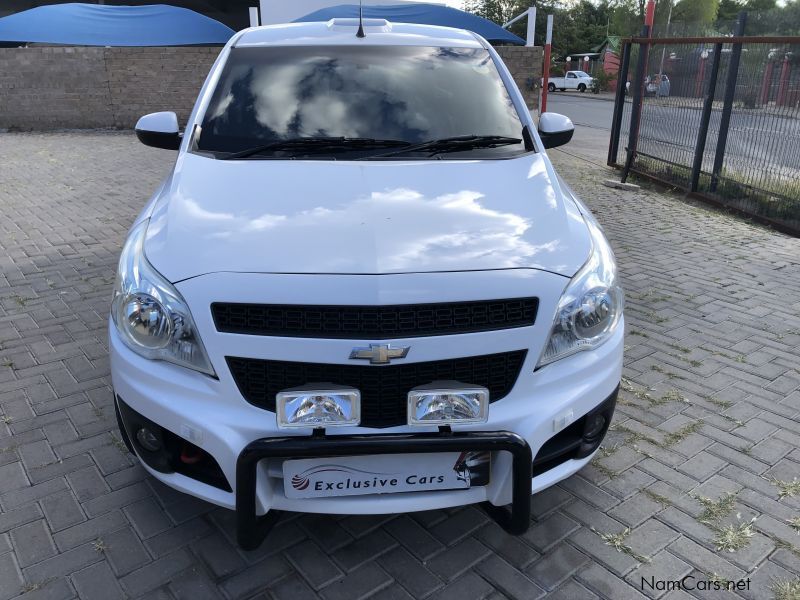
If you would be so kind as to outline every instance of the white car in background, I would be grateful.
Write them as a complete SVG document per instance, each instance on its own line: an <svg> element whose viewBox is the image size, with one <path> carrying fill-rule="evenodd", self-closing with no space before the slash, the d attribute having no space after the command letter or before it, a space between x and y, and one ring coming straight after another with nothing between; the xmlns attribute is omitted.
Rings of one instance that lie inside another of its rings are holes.
<svg viewBox="0 0 800 600"><path fill-rule="evenodd" d="M536 127L502 60L484 39L463 30L371 20L335 19L329 22L260 27L241 31L228 42L212 68L182 135L174 112L142 116L135 131L144 144L178 150L174 168L135 221L122 250L109 319L111 367L121 432L152 476L179 490L236 511L240 546L258 547L281 511L352 514L397 513L480 503L509 533L522 533L530 523L530 496L583 468L596 452L612 418L621 372L623 344L623 296L612 251L595 219L555 172L544 149L568 142L574 129L567 117L545 112Z"/></svg>
<svg viewBox="0 0 800 600"><path fill-rule="evenodd" d="M572 90L576 90L582 93L593 88L595 80L588 74L582 71L568 71L564 77L550 77L548 81L548 91L553 92L557 89L561 91Z"/></svg>

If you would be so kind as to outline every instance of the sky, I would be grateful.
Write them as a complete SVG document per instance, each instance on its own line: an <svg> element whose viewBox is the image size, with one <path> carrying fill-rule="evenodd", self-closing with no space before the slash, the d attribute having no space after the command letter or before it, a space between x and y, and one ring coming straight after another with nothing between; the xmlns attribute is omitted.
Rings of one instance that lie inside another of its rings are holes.
<svg viewBox="0 0 800 600"><path fill-rule="evenodd" d="M450 7L462 10L464 9L464 0L430 0L430 3L437 4L445 4ZM424 2L426 0L418 0ZM417 0L411 0L416 2ZM369 0L364 0L367 2Z"/></svg>

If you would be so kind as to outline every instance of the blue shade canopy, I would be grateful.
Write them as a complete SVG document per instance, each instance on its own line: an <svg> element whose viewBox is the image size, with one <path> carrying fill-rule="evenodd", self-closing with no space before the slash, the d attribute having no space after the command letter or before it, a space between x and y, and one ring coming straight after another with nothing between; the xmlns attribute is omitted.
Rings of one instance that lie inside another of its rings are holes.
<svg viewBox="0 0 800 600"><path fill-rule="evenodd" d="M468 30L479 34L492 44L503 43L517 45L525 45L525 40L509 32L493 22L473 14L446 6L411 2L400 5L363 5L363 17L385 19L391 22L425 24L458 28ZM340 5L318 10L296 20L294 22L324 22L334 18L357 18L359 13L359 5Z"/></svg>
<svg viewBox="0 0 800 600"><path fill-rule="evenodd" d="M165 5L119 6L68 3L42 6L0 18L0 42L65 44L91 46L167 46L225 44L235 32L231 28L217 21L188 9Z"/></svg>

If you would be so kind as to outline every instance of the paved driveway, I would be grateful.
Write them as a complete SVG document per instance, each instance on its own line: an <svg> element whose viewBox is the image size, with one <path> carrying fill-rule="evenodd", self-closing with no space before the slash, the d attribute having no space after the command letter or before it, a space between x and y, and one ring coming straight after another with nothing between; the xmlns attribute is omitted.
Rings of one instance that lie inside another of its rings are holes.
<svg viewBox="0 0 800 600"><path fill-rule="evenodd" d="M642 577L673 581L687 575L718 581L751 578L746 598L798 598L787 594L800 573L800 483L800 402L800 242L656 192L624 193L597 185L607 171L591 162L555 150L553 158L606 227L619 258L628 296L628 330L625 377L615 425L594 465L532 500L536 520L526 536L507 537L476 508L382 517L299 516L283 522L258 552L243 553L234 546L232 514L167 489L148 476L123 449L114 422L106 343L106 313L117 255L128 225L169 166L171 153L141 147L130 133L0 134L0 600L24 594L24 598L307 598L495 598L642 598ZM688 599L687 593L652 590L645 585L645 595ZM700 598L734 597L721 592L693 592Z"/></svg>

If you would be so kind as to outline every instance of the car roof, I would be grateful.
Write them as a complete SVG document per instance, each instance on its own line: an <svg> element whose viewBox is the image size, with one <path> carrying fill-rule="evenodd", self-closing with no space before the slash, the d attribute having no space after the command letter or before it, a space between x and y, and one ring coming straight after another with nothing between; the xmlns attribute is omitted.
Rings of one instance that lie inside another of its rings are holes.
<svg viewBox="0 0 800 600"><path fill-rule="evenodd" d="M383 19L363 19L365 37L357 38L358 18L336 18L326 22L303 22L255 27L243 30L237 37L232 45L237 48L246 47L316 45L394 45L417 46L463 47L476 48L485 47L482 38L471 32L460 29L430 25L389 22Z"/></svg>

